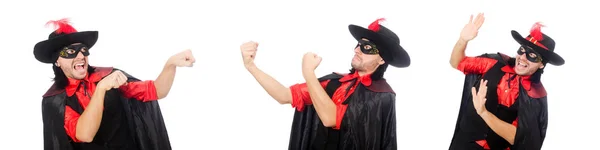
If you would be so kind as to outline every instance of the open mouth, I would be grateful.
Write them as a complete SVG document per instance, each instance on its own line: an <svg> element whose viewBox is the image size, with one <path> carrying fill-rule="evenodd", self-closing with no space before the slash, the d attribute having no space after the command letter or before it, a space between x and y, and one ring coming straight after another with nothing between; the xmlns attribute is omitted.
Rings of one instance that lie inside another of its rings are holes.
<svg viewBox="0 0 600 150"><path fill-rule="evenodd" d="M74 69L77 71L81 71L84 70L85 66L85 62L79 62L81 63L77 63L74 65Z"/></svg>
<svg viewBox="0 0 600 150"><path fill-rule="evenodd" d="M355 55L353 58L353 60L361 61L360 60L360 58L359 57Z"/></svg>
<svg viewBox="0 0 600 150"><path fill-rule="evenodd" d="M528 64L527 63L522 61L518 61L517 66L523 68L527 68L528 66Z"/></svg>

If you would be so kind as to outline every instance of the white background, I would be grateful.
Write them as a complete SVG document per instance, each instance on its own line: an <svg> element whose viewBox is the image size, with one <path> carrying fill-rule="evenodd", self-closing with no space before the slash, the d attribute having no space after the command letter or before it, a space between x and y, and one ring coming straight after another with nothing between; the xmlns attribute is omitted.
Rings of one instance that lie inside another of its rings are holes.
<svg viewBox="0 0 600 150"><path fill-rule="evenodd" d="M255 64L287 86L303 81L301 74L301 56L311 50L324 58L316 73L320 76L334 71L345 72L349 69L355 43L347 28L348 23L366 26L380 16L388 19L382 24L399 34L402 46L411 54L412 66L401 69L389 67L385 76L396 92L398 149L447 149L454 130L464 77L460 72L452 69L447 61L462 28L472 13L485 12L486 20L477 38L468 45L467 55L473 56L488 52L501 52L514 56L518 46L509 33L513 29L526 36L533 22L542 21L547 27L541 30L557 41L556 52L565 58L566 64L560 67L548 66L542 79L549 94L549 127L543 149L589 149L597 144L600 124L597 109L599 104L596 67L598 55L598 10L590 1L506 0L502 1L480 0L461 0L379 1L341 1L337 2L309 1L298 2L230 1L163 2L131 1L94 2L80 1L2 1L0 7L0 45L2 70L0 96L0 149L42 149L41 97L51 84L51 65L39 63L32 54L34 45L47 37L53 29L44 27L46 21L70 17L74 27L81 31L100 30L99 42L91 49L90 65L118 67L141 79L152 80L157 77L168 57L187 48L191 48L197 61L193 68L179 68L174 85L168 97L160 101L173 149L287 149L293 111L289 105L280 105L269 96L243 67L239 46L250 39L260 43Z"/></svg>

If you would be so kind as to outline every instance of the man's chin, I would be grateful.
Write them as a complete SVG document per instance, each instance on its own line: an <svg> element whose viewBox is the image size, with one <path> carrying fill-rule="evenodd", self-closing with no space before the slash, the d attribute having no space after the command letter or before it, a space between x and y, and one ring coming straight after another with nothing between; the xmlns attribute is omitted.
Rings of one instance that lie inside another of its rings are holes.
<svg viewBox="0 0 600 150"><path fill-rule="evenodd" d="M528 71L524 70L516 70L515 68L515 73L518 75L522 76L526 76L531 75Z"/></svg>
<svg viewBox="0 0 600 150"><path fill-rule="evenodd" d="M84 79L87 74L87 71L80 73L75 73L74 72L73 77L78 80Z"/></svg>

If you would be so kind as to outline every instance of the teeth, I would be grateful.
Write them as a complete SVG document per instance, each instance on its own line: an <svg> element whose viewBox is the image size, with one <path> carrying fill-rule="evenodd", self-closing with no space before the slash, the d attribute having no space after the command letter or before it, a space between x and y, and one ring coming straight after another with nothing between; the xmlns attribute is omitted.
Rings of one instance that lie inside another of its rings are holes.
<svg viewBox="0 0 600 150"><path fill-rule="evenodd" d="M527 67L527 65L526 65L522 62L518 62L519 67L520 66Z"/></svg>

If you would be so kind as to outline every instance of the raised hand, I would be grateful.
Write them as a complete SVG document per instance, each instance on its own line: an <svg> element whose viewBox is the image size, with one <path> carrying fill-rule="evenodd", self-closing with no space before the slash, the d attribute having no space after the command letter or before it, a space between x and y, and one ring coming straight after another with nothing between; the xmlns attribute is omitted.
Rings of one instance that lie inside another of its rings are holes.
<svg viewBox="0 0 600 150"><path fill-rule="evenodd" d="M483 78L480 82L479 92L478 90L477 92L475 87L472 87L471 94L472 92L473 100L473 104L476 110L477 114L481 115L483 113L487 110L485 106L487 89L487 80L483 80Z"/></svg>
<svg viewBox="0 0 600 150"><path fill-rule="evenodd" d="M473 21L473 15L471 15L469 21L464 27L461 32L460 36L461 40L468 41L472 40L473 39L477 36L478 32L478 31L481 27L485 19L483 13L479 13Z"/></svg>

